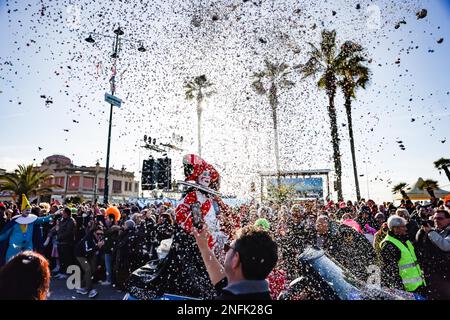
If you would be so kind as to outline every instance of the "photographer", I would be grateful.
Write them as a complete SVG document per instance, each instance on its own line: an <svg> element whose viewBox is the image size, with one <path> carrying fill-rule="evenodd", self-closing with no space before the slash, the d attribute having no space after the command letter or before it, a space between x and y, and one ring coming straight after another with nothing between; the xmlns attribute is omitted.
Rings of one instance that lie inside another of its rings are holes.
<svg viewBox="0 0 450 320"><path fill-rule="evenodd" d="M276 265L278 258L278 250L277 245L266 231L261 230L251 226L240 229L235 240L230 244L224 245L225 257L224 267L221 265L214 254L208 246L209 233L205 225L201 231L195 230L193 232L211 281L215 287L219 294L215 299L222 300L271 300L268 281L266 279L269 274Z"/></svg>
<svg viewBox="0 0 450 320"><path fill-rule="evenodd" d="M439 208L433 217L435 229L433 229L431 225L423 225L421 229L417 234L417 238L421 245L423 260L425 260L425 272L430 288L430 298L439 300L443 299L447 300L450 299L450 213L446 210Z"/></svg>
<svg viewBox="0 0 450 320"><path fill-rule="evenodd" d="M88 224L87 232L83 239L75 246L75 255L84 273L84 276L82 282L82 288L77 289L77 293L82 294L88 294L89 298L93 298L98 295L97 291L93 287L92 282L94 273L97 269L97 257L101 248L104 244L103 237L103 228L95 224L92 219Z"/></svg>

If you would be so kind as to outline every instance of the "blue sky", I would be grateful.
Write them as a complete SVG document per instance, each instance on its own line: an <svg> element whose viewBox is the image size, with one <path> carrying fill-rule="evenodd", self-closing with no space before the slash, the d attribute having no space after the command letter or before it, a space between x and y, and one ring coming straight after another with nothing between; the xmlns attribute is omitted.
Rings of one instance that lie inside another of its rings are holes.
<svg viewBox="0 0 450 320"><path fill-rule="evenodd" d="M295 1L263 2L260 7L240 1L199 1L190 6L180 1L153 2L144 6L126 2L112 5L90 1L26 2L17 3L0 0L0 25L2 44L0 48L0 134L1 138L0 167L10 170L20 163L41 162L48 154L64 154L80 165L93 165L98 158L104 166L105 158L109 107L102 99L109 88L111 39L98 37L94 47L83 41L90 30L111 35L116 22L120 22L128 38L142 40L149 50L143 54L137 52L135 43L124 41L118 69L119 78L117 95L126 101L121 109L115 109L111 164L119 169L122 165L138 173L141 160L149 154L135 146L145 133L168 143L173 133L184 135L184 153L196 151L196 127L195 104L184 100L183 85L185 80L204 73L216 84L216 93L209 101L203 116L204 156L222 172L224 192L247 196L251 180L258 182L256 173L260 170L273 170L272 132L267 101L251 92L251 73L262 69L264 57L294 64L306 62L309 41L318 43L322 27L338 30L338 42L353 40L362 43L371 59L372 80L366 91L359 92L353 107L354 125L360 181L363 196L369 195L378 201L391 199L389 180L393 184L402 181L411 183L419 177L437 179L444 188L450 189L449 181L435 170L432 163L440 157L450 157L450 83L448 78L450 73L450 1L437 0L419 1L342 1L329 3L311 1L300 6ZM280 139L282 168L290 169L332 168L325 92L317 91L313 81L294 76L296 88L280 95ZM346 198L354 197L351 163L342 95L336 98L344 174L344 193ZM371 5L380 9L379 26L373 29L366 24L375 17L367 8ZM181 180L181 153L172 152L175 176ZM429 11L425 19L417 20L414 14L423 7ZM204 17L200 27L192 27L191 20L196 15ZM52 98L53 103L46 105L41 95ZM394 25L403 19L407 22L395 30ZM401 151L397 142L402 140L407 150ZM215 13L220 17L215 23L210 19ZM357 3L361 4L361 10L354 9ZM261 38L267 40L267 45L260 43ZM301 53L292 53L295 46Z"/></svg>

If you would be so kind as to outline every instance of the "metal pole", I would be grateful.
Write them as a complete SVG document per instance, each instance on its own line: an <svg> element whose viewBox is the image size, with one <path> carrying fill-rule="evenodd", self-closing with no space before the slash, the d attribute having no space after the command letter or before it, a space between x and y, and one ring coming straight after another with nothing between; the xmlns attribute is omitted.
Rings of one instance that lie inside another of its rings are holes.
<svg viewBox="0 0 450 320"><path fill-rule="evenodd" d="M367 200L370 199L369 181L368 173L367 164L367 160L366 163L366 179L367 189L368 197L367 195Z"/></svg>
<svg viewBox="0 0 450 320"><path fill-rule="evenodd" d="M107 154L106 160L105 177L105 182L104 197L103 201L105 205L108 204L109 190L109 171L110 149L111 137L112 121L113 109L113 105L111 104L110 108L109 129L108 133ZM114 95L115 93L115 74L117 73L116 66L118 51L119 37L119 33L116 33L116 37L114 45L115 49L114 50L114 76L112 79L112 93L110 94Z"/></svg>

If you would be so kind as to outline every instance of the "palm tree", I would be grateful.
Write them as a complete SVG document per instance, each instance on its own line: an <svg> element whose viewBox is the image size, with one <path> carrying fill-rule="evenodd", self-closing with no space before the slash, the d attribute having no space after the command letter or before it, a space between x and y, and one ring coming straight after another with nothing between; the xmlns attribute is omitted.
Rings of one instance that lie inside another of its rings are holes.
<svg viewBox="0 0 450 320"><path fill-rule="evenodd" d="M418 184L418 188L421 190L426 190L429 194L432 199L436 198L434 192L434 190L439 189L439 186L437 181L430 179L425 179L427 180L423 180Z"/></svg>
<svg viewBox="0 0 450 320"><path fill-rule="evenodd" d="M354 48L350 47L345 50L338 51L336 43L336 31L332 31L322 30L322 41L320 44L320 49L310 42L311 50L309 53L309 59L306 64L298 66L304 78L320 75L318 86L321 89L325 89L329 100L328 107L328 113L330 118L331 136L331 140L333 148L333 156L337 182L338 199L343 200L342 187L342 172L341 157L339 145L340 141L338 134L337 119L334 101L338 83L338 78L347 59L352 56L352 52Z"/></svg>
<svg viewBox="0 0 450 320"><path fill-rule="evenodd" d="M403 199L405 200L409 200L410 199L406 192L407 184L403 182L401 182L393 187L392 192L394 194L400 193L401 194Z"/></svg>
<svg viewBox="0 0 450 320"><path fill-rule="evenodd" d="M365 89L366 85L369 81L369 69L363 64L367 60L359 53L363 51L361 45L348 41L342 45L341 50L345 52L349 50L351 55L344 63L339 72L342 77L338 83L341 88L345 98L345 108L347 116L351 152L353 165L357 201L361 200L360 192L357 169L355 148L352 121L352 99L356 99L356 89L359 87Z"/></svg>
<svg viewBox="0 0 450 320"><path fill-rule="evenodd" d="M274 135L274 141L275 147L274 147L277 175L277 184L279 188L281 185L281 179L279 149L278 126L278 112L279 102L278 98L280 89L290 89L295 85L293 81L288 80L288 76L291 72L288 65L285 63L273 63L266 59L265 60L265 69L260 72L254 73L255 81L251 84L256 93L260 95L266 95L268 99L271 109L271 114L273 123Z"/></svg>
<svg viewBox="0 0 450 320"><path fill-rule="evenodd" d="M185 88L186 100L192 100L195 98L197 102L198 131L198 154L201 158L202 145L201 147L201 117L203 109L204 99L210 96L214 93L212 90L207 90L214 85L208 81L205 75L201 75L196 77L192 80L186 83Z"/></svg>
<svg viewBox="0 0 450 320"><path fill-rule="evenodd" d="M445 173L449 181L450 181L450 168L449 170L450 164L450 159L449 159L442 158L434 162L435 167L440 171L443 170Z"/></svg>
<svg viewBox="0 0 450 320"><path fill-rule="evenodd" d="M0 191L11 191L16 195L21 202L21 194L25 194L27 197L45 194L51 194L54 187L61 187L61 186L46 183L47 180L53 177L51 174L38 170L32 165L19 165L17 169L12 173L7 173L0 176L1 185L0 186Z"/></svg>

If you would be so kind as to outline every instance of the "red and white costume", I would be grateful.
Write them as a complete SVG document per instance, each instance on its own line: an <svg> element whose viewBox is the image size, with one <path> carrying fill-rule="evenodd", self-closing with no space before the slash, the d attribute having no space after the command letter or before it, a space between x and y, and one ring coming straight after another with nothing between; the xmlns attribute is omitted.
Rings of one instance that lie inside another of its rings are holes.
<svg viewBox="0 0 450 320"><path fill-rule="evenodd" d="M192 224L191 205L197 202L200 204L200 209L203 220L206 224L211 234L211 236L208 242L211 249L213 247L220 233L220 224L216 216L216 212L213 201L213 195L205 192L194 189L192 191L188 192L176 209L176 220L189 234L192 230ZM186 155L183 159L183 163L185 167L186 180L185 181L193 182L201 185L200 176L205 173L205 171L209 172L210 182L206 187L213 188L216 183L218 183L220 176L213 166L207 163L198 156L192 154L190 155Z"/></svg>

